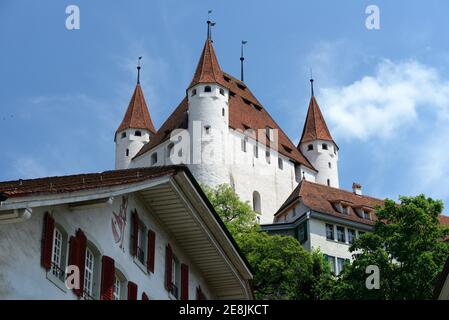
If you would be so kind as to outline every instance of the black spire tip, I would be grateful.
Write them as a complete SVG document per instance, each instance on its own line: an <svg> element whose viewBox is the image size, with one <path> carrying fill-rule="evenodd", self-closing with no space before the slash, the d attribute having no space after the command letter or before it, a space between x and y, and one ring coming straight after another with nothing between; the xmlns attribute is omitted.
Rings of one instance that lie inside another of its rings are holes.
<svg viewBox="0 0 449 320"><path fill-rule="evenodd" d="M141 70L140 60L142 59L141 55L140 57L138 57L137 73L137 84L140 84L140 68Z"/></svg>

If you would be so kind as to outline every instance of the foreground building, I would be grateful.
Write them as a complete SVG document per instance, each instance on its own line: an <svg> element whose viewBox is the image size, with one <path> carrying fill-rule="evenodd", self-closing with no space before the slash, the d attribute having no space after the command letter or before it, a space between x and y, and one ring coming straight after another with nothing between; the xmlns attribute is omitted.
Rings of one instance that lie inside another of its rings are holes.
<svg viewBox="0 0 449 320"><path fill-rule="evenodd" d="M185 167L146 168L112 171L100 173L5 182L0 182L0 299L225 299L249 299L253 298L249 283L252 276L248 264L193 177ZM80 272L80 287L72 290L66 286L66 269L68 265L77 266Z"/></svg>

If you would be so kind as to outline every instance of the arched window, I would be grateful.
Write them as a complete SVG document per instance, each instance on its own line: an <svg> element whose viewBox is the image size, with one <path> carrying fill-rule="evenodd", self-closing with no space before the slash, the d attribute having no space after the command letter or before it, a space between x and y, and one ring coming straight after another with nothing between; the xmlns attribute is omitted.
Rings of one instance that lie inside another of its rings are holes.
<svg viewBox="0 0 449 320"><path fill-rule="evenodd" d="M122 132L121 136L122 140L124 138L126 138L126 132Z"/></svg>
<svg viewBox="0 0 449 320"><path fill-rule="evenodd" d="M307 150L309 151L313 150L313 144L309 144Z"/></svg>
<svg viewBox="0 0 449 320"><path fill-rule="evenodd" d="M258 191L254 191L253 194L253 211L257 213L261 213L261 199L260 195Z"/></svg>
<svg viewBox="0 0 449 320"><path fill-rule="evenodd" d="M271 162L270 151L267 150L265 154L266 160L266 161L269 165Z"/></svg>
<svg viewBox="0 0 449 320"><path fill-rule="evenodd" d="M211 87L209 86L205 86L204 88L204 92L211 92Z"/></svg>
<svg viewBox="0 0 449 320"><path fill-rule="evenodd" d="M330 179L327 179L327 185L330 186Z"/></svg>
<svg viewBox="0 0 449 320"><path fill-rule="evenodd" d="M193 89L192 92L191 96L195 96L197 94L197 90L195 89Z"/></svg>
<svg viewBox="0 0 449 320"><path fill-rule="evenodd" d="M220 94L224 96L225 94L224 89L222 88L219 89Z"/></svg>
<svg viewBox="0 0 449 320"><path fill-rule="evenodd" d="M152 165L156 164L158 160L157 153L158 152L156 152L152 154L151 157L151 165Z"/></svg>
<svg viewBox="0 0 449 320"><path fill-rule="evenodd" d="M126 149L126 155L128 158L129 154L129 149Z"/></svg>
<svg viewBox="0 0 449 320"><path fill-rule="evenodd" d="M324 150L328 150L328 145L325 143L322 144L322 149Z"/></svg>
<svg viewBox="0 0 449 320"><path fill-rule="evenodd" d="M328 164L329 169L330 168L332 168L332 165L330 161Z"/></svg>
<svg viewBox="0 0 449 320"><path fill-rule="evenodd" d="M246 136L242 138L241 143L241 148L243 152L246 152L247 150L247 142L248 138Z"/></svg>
<svg viewBox="0 0 449 320"><path fill-rule="evenodd" d="M141 134L142 136L141 131L137 130L136 132L135 130L135 136L141 136Z"/></svg>
<svg viewBox="0 0 449 320"><path fill-rule="evenodd" d="M282 158L279 157L278 160L278 166L280 170L283 170L283 162Z"/></svg>
<svg viewBox="0 0 449 320"><path fill-rule="evenodd" d="M224 118L225 114L225 110L226 109L222 108L222 115Z"/></svg>

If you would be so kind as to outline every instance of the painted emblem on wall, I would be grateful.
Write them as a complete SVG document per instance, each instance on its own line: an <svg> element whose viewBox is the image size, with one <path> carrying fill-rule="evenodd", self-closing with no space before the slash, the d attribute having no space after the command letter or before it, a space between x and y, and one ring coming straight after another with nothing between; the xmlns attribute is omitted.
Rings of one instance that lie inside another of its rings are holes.
<svg viewBox="0 0 449 320"><path fill-rule="evenodd" d="M120 249L124 249L123 244L124 246L124 237L126 222L126 217L128 202L128 196L123 196L122 198L122 202L119 209L119 213L117 215L117 213L113 211L113 215L111 219L112 227L112 231L115 241L115 243L119 244Z"/></svg>

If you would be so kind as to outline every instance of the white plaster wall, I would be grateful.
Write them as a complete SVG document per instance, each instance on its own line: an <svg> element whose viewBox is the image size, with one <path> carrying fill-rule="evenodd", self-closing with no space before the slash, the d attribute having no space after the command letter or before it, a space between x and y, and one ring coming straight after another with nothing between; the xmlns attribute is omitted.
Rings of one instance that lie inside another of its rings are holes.
<svg viewBox="0 0 449 320"><path fill-rule="evenodd" d="M115 142L116 146L115 165L115 169L124 169L129 168L132 159L144 145L150 141L150 137L148 131L144 129L128 129L116 133ZM137 137L135 134L136 131L140 131L142 135ZM122 133L126 131L126 137L122 139ZM130 155L126 156L126 149L129 149L129 154Z"/></svg>
<svg viewBox="0 0 449 320"><path fill-rule="evenodd" d="M338 151L336 145L332 142L321 140L317 140L315 141L301 144L300 149L304 155L314 167L318 172L316 176L316 182L320 184L327 185L327 179L329 179L331 187L339 188L338 163ZM329 150L324 150L322 147L323 143L327 144ZM313 150L308 151L308 147L309 143L313 145ZM329 168L329 163L331 164L331 168Z"/></svg>
<svg viewBox="0 0 449 320"><path fill-rule="evenodd" d="M81 210L70 210L65 206L34 208L31 219L20 223L0 225L0 290L0 299L78 299L71 290L62 290L46 278L46 272L41 265L41 244L44 212L51 210L55 219L55 223L62 225L69 236L74 234L79 227L84 231L89 241L93 242L102 255L110 256L115 260L116 266L126 276L127 280L135 282L138 286L138 299L141 299L143 290L152 299L171 299L164 286L165 268L165 246L169 241L180 262L189 264L189 299L196 299L196 288L199 284L208 298L213 298L214 294L209 289L199 270L190 261L174 240L169 238L162 225L158 223L154 216L143 207L139 201L132 194L129 199L124 241L124 248L120 249L113 236L111 227L112 211L118 213L122 198L117 196L110 207ZM139 267L130 253L131 213L136 208L140 218L146 226L156 232L155 272L148 274Z"/></svg>

